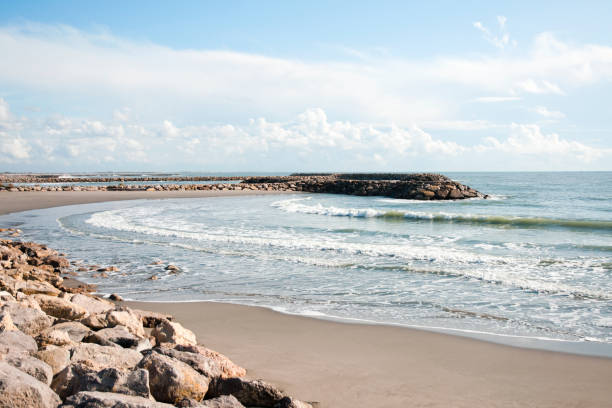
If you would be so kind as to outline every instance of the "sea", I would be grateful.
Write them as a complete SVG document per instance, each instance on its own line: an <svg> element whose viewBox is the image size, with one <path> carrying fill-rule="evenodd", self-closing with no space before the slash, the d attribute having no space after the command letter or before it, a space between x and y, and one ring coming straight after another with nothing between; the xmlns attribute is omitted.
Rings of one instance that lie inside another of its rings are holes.
<svg viewBox="0 0 612 408"><path fill-rule="evenodd" d="M116 265L121 269L105 278L83 271L77 278L97 285L101 294L118 293L126 299L146 301L215 301L260 306L291 314L356 323L395 325L472 337L512 345L612 357L612 172L477 173L446 173L449 177L489 195L488 199L425 201L324 194L293 194L125 201L77 205L16 213L0 217L0 226L17 226L24 231L24 239L45 243L85 265ZM164 269L169 263L179 268L178 274Z"/></svg>

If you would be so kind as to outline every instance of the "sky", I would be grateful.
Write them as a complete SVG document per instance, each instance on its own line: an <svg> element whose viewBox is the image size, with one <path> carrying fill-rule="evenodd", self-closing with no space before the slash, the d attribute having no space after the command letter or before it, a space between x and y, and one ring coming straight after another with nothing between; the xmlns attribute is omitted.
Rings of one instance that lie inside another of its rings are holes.
<svg viewBox="0 0 612 408"><path fill-rule="evenodd" d="M21 1L0 4L0 171L64 172L77 171L199 171L203 172L392 171L611 171L612 163L612 2L527 1L443 1L421 2L389 1L366 2L354 1L263 2L241 1L103 1Z"/></svg>

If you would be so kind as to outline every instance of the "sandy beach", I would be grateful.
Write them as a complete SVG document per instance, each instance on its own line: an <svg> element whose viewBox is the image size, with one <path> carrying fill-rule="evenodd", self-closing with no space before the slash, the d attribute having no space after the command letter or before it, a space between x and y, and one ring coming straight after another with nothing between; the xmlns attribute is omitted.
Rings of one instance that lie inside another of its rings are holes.
<svg viewBox="0 0 612 408"><path fill-rule="evenodd" d="M612 400L612 359L524 349L442 334L390 326L341 323L283 314L261 308L215 303L139 303L135 307L173 314L177 320L194 331L202 343L229 356L237 363L247 368L249 377L260 378L278 385L289 393L303 400L320 402L320 407L476 407L607 407ZM173 192L32 192L0 194L0 214L56 206L117 200L198 197L246 194L241 192Z"/></svg>

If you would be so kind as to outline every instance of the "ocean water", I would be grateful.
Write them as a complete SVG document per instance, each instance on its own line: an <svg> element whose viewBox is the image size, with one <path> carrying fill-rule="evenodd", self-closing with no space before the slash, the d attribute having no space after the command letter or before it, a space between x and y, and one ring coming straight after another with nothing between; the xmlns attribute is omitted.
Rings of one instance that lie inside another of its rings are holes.
<svg viewBox="0 0 612 408"><path fill-rule="evenodd" d="M80 279L97 284L101 293L118 293L128 299L159 301L213 300L270 307L283 312L351 321L393 324L472 335L507 343L581 352L588 348L594 354L612 355L612 172L594 173L448 173L450 177L480 190L493 198L434 202L319 194L299 194L133 201L91 204L25 212L0 217L0 225L19 224L27 239L44 242L87 264L116 265L121 269L104 280L83 272ZM178 266L182 272L173 275L163 269L168 263ZM158 280L146 279L157 274Z"/></svg>

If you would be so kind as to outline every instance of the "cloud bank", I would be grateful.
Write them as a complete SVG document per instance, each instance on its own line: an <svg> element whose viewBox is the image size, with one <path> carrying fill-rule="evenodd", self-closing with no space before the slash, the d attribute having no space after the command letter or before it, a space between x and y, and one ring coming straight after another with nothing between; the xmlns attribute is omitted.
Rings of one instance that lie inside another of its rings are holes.
<svg viewBox="0 0 612 408"><path fill-rule="evenodd" d="M524 52L504 52L517 46L508 33L506 18L498 17L498 35L479 23L473 25L501 52L463 56L439 56L421 61L390 56L346 61L306 61L221 50L185 50L119 38L107 32L86 32L59 25L28 24L0 27L0 52L6 57L0 65L0 85L5 91L0 100L0 160L8 169L23 170L44 164L45 169L122 169L271 170L503 170L503 158L512 157L521 170L576 169L609 169L610 144L570 139L562 130L545 128L571 119L571 112L557 109L554 98L568 98L573 92L596 84L607 87L612 79L612 46L568 43L549 33L538 34ZM36 104L37 113L26 112L26 102Z"/></svg>

